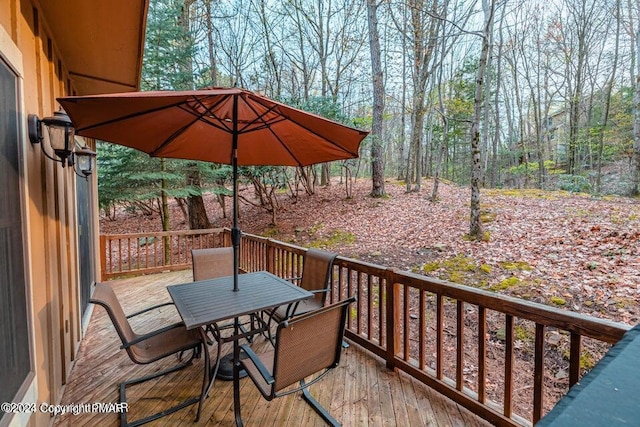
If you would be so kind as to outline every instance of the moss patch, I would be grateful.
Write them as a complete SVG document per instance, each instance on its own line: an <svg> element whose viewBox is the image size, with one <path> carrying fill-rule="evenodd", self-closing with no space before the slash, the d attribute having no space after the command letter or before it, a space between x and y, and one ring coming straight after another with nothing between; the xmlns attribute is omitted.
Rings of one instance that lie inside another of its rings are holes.
<svg viewBox="0 0 640 427"><path fill-rule="evenodd" d="M530 271L533 269L527 262L521 261L503 261L505 262L500 262L500 266L505 269L509 271L520 270Z"/></svg>
<svg viewBox="0 0 640 427"><path fill-rule="evenodd" d="M588 351L584 351L580 356L580 368L583 370L590 370L596 365L596 361L593 355ZM568 361L570 360L570 353L568 349L563 352L563 358Z"/></svg>
<svg viewBox="0 0 640 427"><path fill-rule="evenodd" d="M277 228L267 228L262 232L262 236L269 238L275 237L278 236L279 232Z"/></svg>
<svg viewBox="0 0 640 427"><path fill-rule="evenodd" d="M488 211L482 211L480 215L480 221L483 223L489 223L495 221L498 215L494 212Z"/></svg>
<svg viewBox="0 0 640 427"><path fill-rule="evenodd" d="M493 270L491 266L487 264L481 264L479 268L483 273L490 274L492 271Z"/></svg>
<svg viewBox="0 0 640 427"><path fill-rule="evenodd" d="M556 296L552 296L549 301L553 304L560 306L566 305L566 301L564 298Z"/></svg>
<svg viewBox="0 0 640 427"><path fill-rule="evenodd" d="M516 340L519 340L525 342L532 342L534 339L534 335L526 328L520 325L516 325L514 329L514 335Z"/></svg>
<svg viewBox="0 0 640 427"><path fill-rule="evenodd" d="M440 261L433 261L425 263L412 269L415 273L421 273L429 275L433 275L441 279L456 283L479 287L487 287L487 276L491 274L493 270L492 266L485 264L478 265L474 259L463 254L460 254L454 257Z"/></svg>
<svg viewBox="0 0 640 427"><path fill-rule="evenodd" d="M323 239L318 239L310 243L310 247L319 248L330 248L339 245L346 245L354 243L356 239L354 233L347 232L340 230L334 230L329 236Z"/></svg>
<svg viewBox="0 0 640 427"><path fill-rule="evenodd" d="M515 276L511 276L511 277L504 279L499 283L491 286L489 289L493 291L500 291L508 289L513 287L521 283L520 279L519 278Z"/></svg>

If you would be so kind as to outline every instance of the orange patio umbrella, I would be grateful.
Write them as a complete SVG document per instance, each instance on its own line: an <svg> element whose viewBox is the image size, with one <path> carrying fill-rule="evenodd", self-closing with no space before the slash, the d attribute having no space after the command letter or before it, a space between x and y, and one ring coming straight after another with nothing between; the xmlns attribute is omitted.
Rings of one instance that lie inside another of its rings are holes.
<svg viewBox="0 0 640 427"><path fill-rule="evenodd" d="M368 133L289 106L241 88L211 88L206 90L134 92L57 98L74 124L76 134L115 143L143 151L151 156L205 161L233 165L233 217L232 240L234 248L234 272L237 277L240 232L238 226L237 167L245 165L300 166L357 157L359 146ZM238 290L236 277L234 281L234 290Z"/></svg>

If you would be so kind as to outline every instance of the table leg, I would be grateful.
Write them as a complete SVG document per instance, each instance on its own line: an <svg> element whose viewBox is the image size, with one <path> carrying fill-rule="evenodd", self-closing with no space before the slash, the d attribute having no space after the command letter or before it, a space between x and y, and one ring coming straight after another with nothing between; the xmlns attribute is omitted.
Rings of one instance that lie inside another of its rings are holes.
<svg viewBox="0 0 640 427"><path fill-rule="evenodd" d="M202 404L208 392L208 387L210 379L210 359L209 352L207 344L207 337L206 332L204 328L199 328L203 343L204 361L204 368L203 381L201 393L196 417L195 422L199 421L201 413Z"/></svg>
<svg viewBox="0 0 640 427"><path fill-rule="evenodd" d="M241 416L240 397L240 386L239 381L240 377L239 348L239 339L237 338L239 331L239 318L234 318L234 334L235 336L233 346L233 381L234 403L234 410L236 425L238 427L242 427L243 424Z"/></svg>

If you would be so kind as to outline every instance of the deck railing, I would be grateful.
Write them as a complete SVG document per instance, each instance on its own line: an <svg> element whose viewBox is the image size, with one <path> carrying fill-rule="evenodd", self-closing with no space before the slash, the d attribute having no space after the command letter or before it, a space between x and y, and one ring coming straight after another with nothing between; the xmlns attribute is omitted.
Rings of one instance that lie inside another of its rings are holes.
<svg viewBox="0 0 640 427"><path fill-rule="evenodd" d="M101 280L106 280L117 277L191 268L191 249L212 247L227 246L229 236L222 227L217 229L123 234L100 235Z"/></svg>
<svg viewBox="0 0 640 427"><path fill-rule="evenodd" d="M348 338L384 360L388 368L401 370L467 408L495 425L530 425L536 422L552 407L559 396L545 401L544 397L552 386L561 382L565 392L599 359L609 346L620 339L629 326L571 312L536 303L339 256L334 263L331 301L355 295L358 301L351 309L346 334ZM301 275L305 252L304 248L257 236L244 234L242 238L239 267L246 271L268 270L282 277L293 277ZM229 244L228 229L220 243Z"/></svg>

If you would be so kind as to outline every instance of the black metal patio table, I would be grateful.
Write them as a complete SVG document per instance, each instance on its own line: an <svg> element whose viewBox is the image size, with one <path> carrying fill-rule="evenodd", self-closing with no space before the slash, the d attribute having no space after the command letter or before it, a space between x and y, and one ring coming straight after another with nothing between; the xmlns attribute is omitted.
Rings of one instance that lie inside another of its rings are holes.
<svg viewBox="0 0 640 427"><path fill-rule="evenodd" d="M238 291L233 291L233 276L166 286L168 291L187 329L199 328L206 341L206 333L203 326L234 318L233 348L233 375L234 409L236 425L242 426L239 383L239 350L238 341L248 334L240 333L239 317L310 298L313 294L284 280L266 271L238 275ZM196 420L200 417L202 404L207 394L209 385L213 379L211 372L209 350L205 351L205 369L202 390Z"/></svg>

